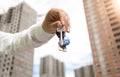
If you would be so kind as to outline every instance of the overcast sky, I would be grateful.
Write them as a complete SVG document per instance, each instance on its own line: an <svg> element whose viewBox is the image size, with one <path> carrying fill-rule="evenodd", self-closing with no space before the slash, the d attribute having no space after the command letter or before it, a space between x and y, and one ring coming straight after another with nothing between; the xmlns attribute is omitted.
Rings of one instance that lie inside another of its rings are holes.
<svg viewBox="0 0 120 77"><path fill-rule="evenodd" d="M0 11L5 11L11 6L13 6L23 1L25 1L27 3L36 10L38 14L40 14L45 15L49 9L53 7L60 8L66 11L68 14L70 18L71 30L72 31L68 34L66 35L68 36L70 40L70 44L67 48L67 52L62 52L58 50L58 38L55 36L47 43L40 47L35 49L34 64L34 71L33 76L35 77L39 77L39 69L40 57L42 57L46 55L52 55L56 58L64 62L66 69L65 67L66 73L66 77L74 77L74 75L73 70L82 66L88 65L88 64L92 63L91 49L90 46L88 33L87 28L86 21L84 13L83 1L81 0L0 0L0 9L4 8L5 9L1 10Z"/></svg>

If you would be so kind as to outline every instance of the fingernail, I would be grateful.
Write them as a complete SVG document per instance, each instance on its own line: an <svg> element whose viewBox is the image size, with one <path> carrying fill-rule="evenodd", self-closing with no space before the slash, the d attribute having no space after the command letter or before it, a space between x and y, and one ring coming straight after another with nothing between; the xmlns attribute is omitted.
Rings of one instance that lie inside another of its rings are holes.
<svg viewBox="0 0 120 77"><path fill-rule="evenodd" d="M67 32L70 32L70 29L68 27Z"/></svg>

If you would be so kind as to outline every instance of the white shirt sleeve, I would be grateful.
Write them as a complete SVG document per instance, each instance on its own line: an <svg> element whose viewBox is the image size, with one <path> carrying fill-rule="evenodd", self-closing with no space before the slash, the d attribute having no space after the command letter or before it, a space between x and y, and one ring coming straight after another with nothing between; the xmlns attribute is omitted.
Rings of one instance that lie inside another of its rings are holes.
<svg viewBox="0 0 120 77"><path fill-rule="evenodd" d="M0 30L0 52L10 53L13 52L11 53L18 51L24 51L28 49L38 47L42 45L52 38L55 34L49 34L44 31L41 25L38 25L36 24L32 26L26 30L24 30L24 31L13 34L2 32Z"/></svg>

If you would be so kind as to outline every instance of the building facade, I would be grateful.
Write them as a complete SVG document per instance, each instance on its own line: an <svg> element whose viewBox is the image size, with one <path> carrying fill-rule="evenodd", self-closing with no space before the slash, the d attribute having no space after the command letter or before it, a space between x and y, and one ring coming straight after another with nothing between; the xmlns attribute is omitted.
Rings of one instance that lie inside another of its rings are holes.
<svg viewBox="0 0 120 77"><path fill-rule="evenodd" d="M32 49L30 50L21 52L17 52L13 55L8 54L0 53L0 77L32 77L33 67L33 61L34 49ZM32 6L30 6L24 2L21 3L14 7L11 7L5 14L1 14L0 17L0 30L3 31L13 33L19 32L25 29L26 29L32 25L36 23L37 15L36 11L35 10L30 7Z"/></svg>
<svg viewBox="0 0 120 77"><path fill-rule="evenodd" d="M42 58L41 57L40 66L40 77L65 77L65 73L64 66L63 62L60 61L56 59L52 56L48 55L49 56L46 56Z"/></svg>
<svg viewBox="0 0 120 77"><path fill-rule="evenodd" d="M118 0L83 0L84 7L86 18L88 29L91 44L92 52L93 56L94 64L95 77L120 77L120 8L117 2Z"/></svg>
<svg viewBox="0 0 120 77"><path fill-rule="evenodd" d="M75 77L95 77L94 74L93 65L89 65L76 69L75 69L74 73L75 71Z"/></svg>

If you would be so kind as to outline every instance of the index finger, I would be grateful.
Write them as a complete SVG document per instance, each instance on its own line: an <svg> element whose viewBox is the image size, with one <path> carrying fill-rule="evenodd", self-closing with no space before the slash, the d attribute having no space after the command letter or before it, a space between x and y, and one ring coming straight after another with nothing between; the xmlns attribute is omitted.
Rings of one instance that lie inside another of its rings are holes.
<svg viewBox="0 0 120 77"><path fill-rule="evenodd" d="M65 14L63 14L60 16L60 20L63 28L64 26L66 31L66 32L70 32L70 21L69 23L70 20L67 14L63 13Z"/></svg>

